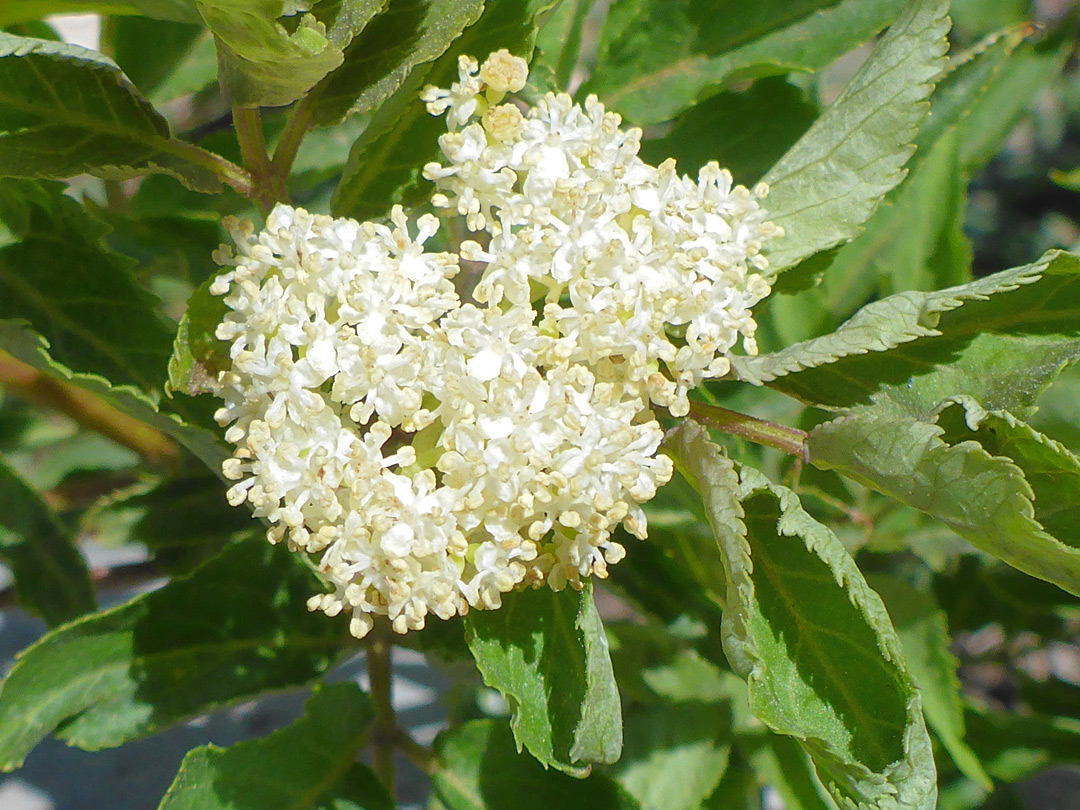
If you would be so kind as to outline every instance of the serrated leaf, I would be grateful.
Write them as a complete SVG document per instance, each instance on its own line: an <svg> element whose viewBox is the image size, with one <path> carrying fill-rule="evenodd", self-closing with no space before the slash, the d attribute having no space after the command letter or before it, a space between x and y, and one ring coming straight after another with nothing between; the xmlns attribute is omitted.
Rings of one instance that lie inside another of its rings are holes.
<svg viewBox="0 0 1080 810"><path fill-rule="evenodd" d="M0 457L0 550L0 560L10 569L20 603L24 608L39 614L52 626L94 609L96 604L88 569L74 538L40 494Z"/></svg>
<svg viewBox="0 0 1080 810"><path fill-rule="evenodd" d="M682 702L637 709L628 713L626 720L626 747L618 763L609 770L611 774L644 810L697 810L703 800L713 793L727 768L730 751L730 711L725 705L696 702Z"/></svg>
<svg viewBox="0 0 1080 810"><path fill-rule="evenodd" d="M222 190L221 182L211 168L217 158L195 146L172 139L165 119L145 100L115 64L100 53L69 44L18 37L0 31L0 176L35 178L62 178L85 172L114 179L153 172L171 173L191 189L213 193Z"/></svg>
<svg viewBox="0 0 1080 810"><path fill-rule="evenodd" d="M591 810L640 810L639 805L611 779L603 774L594 773L582 781L545 768L527 754L516 752L513 736L504 724L491 720L474 720L440 734L434 745L441 765L432 777L433 796L448 810L550 810L554 808L582 807Z"/></svg>
<svg viewBox="0 0 1080 810"><path fill-rule="evenodd" d="M1025 476L1025 465L1049 493L1061 492L1053 477L1065 476L1059 485L1067 492L1075 489L1077 461L1067 450L1015 422L1006 436L1016 444L1017 461L993 454L976 441L964 435L950 435L942 425L910 417L895 407L882 405L857 409L847 416L814 428L807 441L808 459L817 467L834 470L936 517L974 545L1026 573L1055 584L1072 594L1080 594L1080 537L1067 520L1053 520L1058 511L1071 508L1048 498L1039 499ZM1050 534L1040 520L1052 521L1063 530L1060 538ZM990 421L1003 434L1010 417L1000 416ZM981 409L964 399L968 417L976 420ZM946 413L945 424L956 434L956 417ZM1050 481L1043 477L1049 464Z"/></svg>
<svg viewBox="0 0 1080 810"><path fill-rule="evenodd" d="M664 122L739 79L821 69L862 42L868 40L897 17L904 0L797 0L771 0L755 3L731 3L724 0L648 0L632 3L613 3L601 34L597 71L581 92L593 92L637 125Z"/></svg>
<svg viewBox="0 0 1080 810"><path fill-rule="evenodd" d="M1074 255L1053 250L1035 263L994 274L960 286L927 293L906 291L867 305L833 333L770 354L732 361L741 380L764 383L807 402L831 408L844 408L874 400L890 400L914 415L925 415L950 395L970 394L989 407L1024 413L1063 367L1080 356L1080 261Z"/></svg>
<svg viewBox="0 0 1080 810"><path fill-rule="evenodd" d="M245 808L264 810L299 810L340 807L345 800L358 810L392 810L394 803L369 767L354 761L367 740L369 727L374 715L369 698L353 682L318 685L306 703L304 717L262 739L237 743L229 747L201 746L187 753L177 775L161 803L158 810L219 810Z"/></svg>
<svg viewBox="0 0 1080 810"><path fill-rule="evenodd" d="M961 686L957 673L958 662L951 652L947 618L934 601L932 596L895 577L874 574L867 579L886 605L903 647L908 668L919 688L927 721L963 774L987 790L992 790L993 785L976 756L965 741L965 729Z"/></svg>
<svg viewBox="0 0 1080 810"><path fill-rule="evenodd" d="M962 232L968 178L997 152L1018 116L1027 108L1028 100L1059 72L1072 43L1058 39L1035 45L1021 42L1028 27L1001 32L971 51L955 56L931 98L931 113L916 139L917 150L909 164L909 179L891 192L866 223L865 230L831 260L821 287L792 301L785 310L805 310L807 296L821 309L821 317L809 319L799 339L828 330L871 297L876 288L880 296L907 289L930 289L966 281L970 260ZM805 286L785 272L776 288L792 291Z"/></svg>
<svg viewBox="0 0 1080 810"><path fill-rule="evenodd" d="M687 420L666 442L678 465L701 494L728 572L728 598L722 627L725 651L734 671L748 681L751 709L769 728L803 742L822 780L841 806L876 808L932 808L936 799L936 774L918 693L906 670L898 639L882 604L836 537L803 510L793 492L772 484L750 467L737 470L700 426Z"/></svg>
<svg viewBox="0 0 1080 810"><path fill-rule="evenodd" d="M603 626L593 603L591 584L587 583L581 592L569 588L557 593L546 587L507 594L499 611L472 611L466 618L466 639L485 683L505 694L513 711L511 724L519 750L523 745L540 762L576 776L588 774L592 763L616 762L622 747L621 709Z"/></svg>
<svg viewBox="0 0 1080 810"><path fill-rule="evenodd" d="M772 272L780 272L821 251L852 239L872 213L882 197L904 177L903 167L914 150L913 141L929 106L926 100L945 65L946 36L948 29L947 0L913 0L876 46L872 54L839 97L763 179L772 187L767 202L770 219L784 227L785 235L771 241L765 248Z"/></svg>
<svg viewBox="0 0 1080 810"><path fill-rule="evenodd" d="M282 13L282 0L195 0L199 13L217 39L219 60L219 82L233 104L249 107L286 105L300 98L328 73L342 64L342 50L327 37L325 27L318 24L312 16L306 14L290 34L278 20Z"/></svg>
<svg viewBox="0 0 1080 810"><path fill-rule="evenodd" d="M29 751L51 732L79 749L94 750L120 745L221 705L267 691L305 683L329 667L341 642L339 626L305 610L306 599L321 588L313 573L283 548L253 539L233 545L191 574L119 606L61 626L25 650L0 687L0 768L6 771L18 766Z"/></svg>
<svg viewBox="0 0 1080 810"><path fill-rule="evenodd" d="M168 389L193 396L216 390L217 373L230 367L229 344L216 338L216 327L222 323L228 310L223 297L211 294L210 289L215 277L210 277L203 282L189 298L185 313L180 322L171 355L168 361Z"/></svg>
<svg viewBox="0 0 1080 810"><path fill-rule="evenodd" d="M0 214L22 240L0 248L0 348L36 368L66 378L106 399L110 404L176 438L211 467L217 467L225 455L215 433L160 410L160 393L170 352L170 330L156 314L158 301L133 280L130 261L104 246L103 239L109 229L53 185L7 180L0 182L0 192L7 191L7 206L0 202Z"/></svg>
<svg viewBox="0 0 1080 810"><path fill-rule="evenodd" d="M318 84L312 92L311 108L315 123L324 125L337 123L347 116L372 110L392 95L404 82L415 67L432 61L442 55L467 26L475 22L484 9L484 0L389 0L384 11L346 48L342 65ZM481 59L487 55L475 55Z"/></svg>
<svg viewBox="0 0 1080 810"><path fill-rule="evenodd" d="M432 187L419 177L422 165L438 156L437 136L445 130L445 121L428 114L418 95L427 83L448 88L458 75L457 57L461 54L484 56L503 47L527 59L531 53L537 30L537 17L555 5L556 0L499 0L488 5L476 23L465 29L452 48L432 64L416 67L397 91L379 107L364 133L354 145L331 204L334 216L349 216L362 220L384 217L394 203L414 206L429 196Z"/></svg>

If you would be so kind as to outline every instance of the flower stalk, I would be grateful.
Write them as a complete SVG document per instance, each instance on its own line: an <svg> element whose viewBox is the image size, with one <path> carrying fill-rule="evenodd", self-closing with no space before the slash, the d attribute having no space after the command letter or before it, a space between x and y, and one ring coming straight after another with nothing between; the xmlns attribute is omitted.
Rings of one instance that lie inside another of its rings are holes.
<svg viewBox="0 0 1080 810"><path fill-rule="evenodd" d="M806 440L809 434L799 429L777 424L735 411L691 400L690 405L689 417L707 426L728 434L740 437L759 444L777 449L783 452L806 460Z"/></svg>

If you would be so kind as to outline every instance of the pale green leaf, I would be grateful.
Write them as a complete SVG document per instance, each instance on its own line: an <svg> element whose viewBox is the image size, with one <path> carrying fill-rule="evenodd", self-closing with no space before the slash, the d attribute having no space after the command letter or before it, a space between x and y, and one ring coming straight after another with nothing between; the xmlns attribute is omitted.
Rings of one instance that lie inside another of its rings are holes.
<svg viewBox="0 0 1080 810"><path fill-rule="evenodd" d="M747 758L754 771L774 789L783 801L785 810L836 810L836 805L817 777L809 756L795 740L772 733L753 743L740 741L740 750L746 750Z"/></svg>
<svg viewBox="0 0 1080 810"><path fill-rule="evenodd" d="M616 762L622 747L621 708L603 627L593 602L591 583L579 591L569 588L557 593L546 588L506 594L498 611L473 611L466 617L466 639L486 685L499 689L507 697L513 711L511 724L519 747L523 746L542 763L577 776L587 774L592 763Z"/></svg>
<svg viewBox="0 0 1080 810"><path fill-rule="evenodd" d="M437 137L445 130L445 119L429 115L418 95L427 83L447 88L458 78L458 58L459 54L486 55L501 48L528 59L531 55L536 35L538 17L553 6L557 0L498 0L486 7L477 22L468 27L445 54L434 62L417 66L396 92L378 108L364 133L355 143L332 202L332 212L339 216L350 216L361 220L385 217L392 204L416 205L428 198L433 187L419 175L423 164L438 157Z"/></svg>
<svg viewBox="0 0 1080 810"><path fill-rule="evenodd" d="M530 72L535 75L539 71L545 71L550 74L557 90L565 92L569 86L581 54L585 20L596 5L595 0L561 0L538 33L536 44L537 55L530 66Z"/></svg>
<svg viewBox="0 0 1080 810"><path fill-rule="evenodd" d="M18 766L29 751L51 732L76 748L95 750L120 745L220 705L267 691L305 683L329 667L342 640L341 625L306 610L306 599L322 588L312 572L282 547L274 547L257 538L235 544L191 574L118 606L59 627L25 650L0 687L0 768L6 771Z"/></svg>
<svg viewBox="0 0 1080 810"><path fill-rule="evenodd" d="M904 178L903 167L914 150L914 139L928 109L927 99L945 65L946 35L948 29L947 0L913 0L876 46L872 54L839 97L764 178L771 188L767 206L771 219L785 229L784 236L770 241L766 249L772 272L781 272L814 254L854 238L884 195Z"/></svg>
<svg viewBox="0 0 1080 810"><path fill-rule="evenodd" d="M939 519L978 548L1031 575L1053 583L1071 593L1080 595L1080 536L1067 516L1076 499L1060 502L1058 495L1077 491L1077 460L1069 451L1002 413L985 418L971 399L964 399L961 412L976 425L986 418L1004 443L997 449L989 439L999 440L995 434L985 438L994 450L1015 455L1017 460L993 453L958 428L957 404L948 405L943 425L909 416L894 405L863 407L811 431L807 444L808 459L816 466L837 471ZM1046 494L1042 499L1025 476L1026 471ZM1041 522L1052 524L1060 536L1052 535Z"/></svg>
<svg viewBox="0 0 1080 810"><path fill-rule="evenodd" d="M914 415L926 415L948 396L968 394L992 409L1000 408L1025 415L1039 394L1067 364L1080 356L1080 261L1071 254L1053 251L1034 263L988 276L964 285L932 292L903 292L865 306L832 334L802 342L771 354L734 360L737 373L744 380L769 385L802 400L830 408L843 408L870 401L888 399Z"/></svg>
<svg viewBox="0 0 1080 810"><path fill-rule="evenodd" d="M187 753L176 777L159 806L159 810L317 810L341 807L340 801L357 810L392 810L394 803L369 767L354 761L367 742L374 713L370 701L353 682L318 685L305 705L304 717L262 739L241 742L224 749L208 744Z"/></svg>
<svg viewBox="0 0 1080 810"><path fill-rule="evenodd" d="M591 810L639 810L639 805L615 782L604 774L595 773L582 780L545 768L527 754L516 751L513 737L504 724L494 720L475 720L441 733L434 744L441 764L432 777L433 796L448 810L552 810L556 808L587 808Z"/></svg>
<svg viewBox="0 0 1080 810"><path fill-rule="evenodd" d="M342 50L327 37L325 27L318 24L312 16L306 14L290 34L278 20L282 12L282 0L196 0L199 13L218 41L219 81L232 103L247 107L286 105L298 99L343 61Z"/></svg>
<svg viewBox="0 0 1080 810"><path fill-rule="evenodd" d="M749 77L818 70L861 43L871 38L898 16L905 0L767 0L755 3L732 3L725 0L646 0L613 4L600 37L599 67L582 92L593 92L636 124L643 125L666 121L735 81Z"/></svg>
<svg viewBox="0 0 1080 810"><path fill-rule="evenodd" d="M155 172L172 174L193 190L218 192L222 185L212 169L216 156L170 137L166 120L146 101L114 63L100 53L69 44L19 37L0 32L0 175L31 178L48 177L60 178L82 173L115 178Z"/></svg>
<svg viewBox="0 0 1080 810"><path fill-rule="evenodd" d="M936 796L936 774L918 693L904 665L900 644L879 597L869 588L851 557L832 533L804 512L793 492L770 483L756 470L736 467L695 423L686 421L666 442L679 467L700 492L727 568L728 594L722 629L725 651L734 671L748 681L751 710L771 729L801 741L813 760L822 781L841 805L871 808L933 808Z"/></svg>
<svg viewBox="0 0 1080 810"><path fill-rule="evenodd" d="M724 704L683 702L638 709L628 713L625 728L627 743L619 762L609 771L625 790L636 799L644 810L695 810L717 787L727 767L731 747L726 741L730 736L730 712Z"/></svg>
<svg viewBox="0 0 1080 810"><path fill-rule="evenodd" d="M966 742L961 686L957 673L958 662L952 654L947 617L934 601L932 596L895 577L873 574L868 578L875 591L882 597L901 641L909 670L919 687L927 721L962 773L988 790L992 790L992 783L975 755Z"/></svg>
<svg viewBox="0 0 1080 810"><path fill-rule="evenodd" d="M0 549L0 560L10 569L20 603L24 608L39 614L52 626L94 609L95 599L88 569L73 536L41 495L0 456Z"/></svg>
<svg viewBox="0 0 1080 810"><path fill-rule="evenodd" d="M414 68L441 56L466 27L475 22L485 7L483 0L389 0L385 10L366 27L345 50L343 65L315 87L310 104L314 121L319 124L333 124L350 115L366 112L376 108L400 88ZM487 54L476 54L481 60Z"/></svg>
<svg viewBox="0 0 1080 810"><path fill-rule="evenodd" d="M194 0L5 0L0 6L0 27L5 27L13 23L29 21L56 14L90 13L125 15L139 13L157 19L191 23L199 20Z"/></svg>

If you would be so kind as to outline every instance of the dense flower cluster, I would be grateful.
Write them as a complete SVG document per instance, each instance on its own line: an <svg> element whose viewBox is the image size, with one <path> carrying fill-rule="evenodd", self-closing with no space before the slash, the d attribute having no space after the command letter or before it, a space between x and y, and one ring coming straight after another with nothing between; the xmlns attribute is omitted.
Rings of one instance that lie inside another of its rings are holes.
<svg viewBox="0 0 1080 810"><path fill-rule="evenodd" d="M460 213L477 238L463 243L458 254L424 249L440 223L429 215L411 225L397 206L388 226L319 216L278 205L259 234L247 223L229 223L236 247L223 247L215 258L228 269L211 287L230 309L216 336L230 343L231 366L217 382L224 405L216 414L236 452L224 467L232 504L246 503L271 524L268 538L320 556L320 569L335 590L312 598L310 608L352 614L351 632L363 637L377 614L388 615L396 632L423 627L429 611L442 618L500 606L502 594L524 585L577 586L589 575L603 576L626 552L612 537L618 526L643 539L647 528L642 506L672 474L670 459L656 453L663 435L652 405L684 415L690 387L729 370L726 356L742 335L744 349L754 351L750 307L768 293L760 244L778 229L765 221L757 198L712 164L695 180L677 175L671 162L653 168L637 158L639 131L627 130L592 97L582 110L564 96L550 95L525 114L503 97L524 87L526 63L502 50L483 64L462 57L459 81L448 90L424 90L430 111L447 116L448 131L439 142L447 162L424 170L439 185L435 205ZM483 268L468 301L454 287L461 257Z"/></svg>

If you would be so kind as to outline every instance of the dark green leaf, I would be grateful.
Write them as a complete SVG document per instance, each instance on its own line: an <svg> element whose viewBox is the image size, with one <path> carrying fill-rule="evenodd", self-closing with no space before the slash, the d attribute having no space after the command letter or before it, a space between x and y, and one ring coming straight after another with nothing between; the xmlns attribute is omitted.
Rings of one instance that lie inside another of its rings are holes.
<svg viewBox="0 0 1080 810"><path fill-rule="evenodd" d="M326 75L342 63L342 50L327 37L325 27L318 24L313 16L305 15L291 34L278 20L282 12L282 0L195 0L199 13L218 41L219 67L219 82L234 104L249 107L286 105L301 97Z"/></svg>
<svg viewBox="0 0 1080 810"><path fill-rule="evenodd" d="M1042 715L1021 716L1013 712L969 711L966 717L971 743L992 776L1005 781L1014 781L1054 763L1080 764L1080 722L1071 717L1053 717Z"/></svg>
<svg viewBox="0 0 1080 810"><path fill-rule="evenodd" d="M135 16L115 18L111 23L110 38L113 58L124 73L148 98L173 71L178 62L188 54L195 45L206 33L201 25L187 25ZM147 47L147 42L154 42L154 47Z"/></svg>
<svg viewBox="0 0 1080 810"><path fill-rule="evenodd" d="M23 652L0 688L0 768L11 770L50 732L72 745L89 751L119 745L220 705L266 691L302 684L328 668L341 642L341 625L306 610L306 599L321 588L313 573L287 550L253 539L233 545L191 574L125 604L63 625Z"/></svg>
<svg viewBox="0 0 1080 810"><path fill-rule="evenodd" d="M52 626L96 608L88 569L73 537L44 499L0 456L0 552L0 559L11 571L20 603L25 608L39 614Z"/></svg>
<svg viewBox="0 0 1080 810"><path fill-rule="evenodd" d="M733 3L723 0L644 0L613 4L601 33L599 68L582 92L593 92L636 124L643 125L666 121L734 81L750 77L820 69L875 34L896 18L905 0L770 0L754 3Z"/></svg>
<svg viewBox="0 0 1080 810"><path fill-rule="evenodd" d="M860 807L933 808L936 796L936 774L918 693L905 668L900 644L885 609L835 535L804 512L793 492L770 483L757 471L744 467L738 472L700 426L687 420L667 441L679 467L701 494L727 569L728 593L723 627L724 647L733 670L748 681L751 710L770 728L801 741L814 761L819 776L840 804Z"/></svg>
<svg viewBox="0 0 1080 810"><path fill-rule="evenodd" d="M370 702L354 683L319 684L307 702L303 718L263 739L238 743L225 749L210 745L190 750L158 810L312 810L348 807L358 810L392 810L394 803L369 767L355 762L358 752L366 744L373 711Z"/></svg>
<svg viewBox="0 0 1080 810"><path fill-rule="evenodd" d="M914 150L913 141L929 107L927 100L945 64L946 36L949 25L946 0L914 0L876 45L873 53L839 97L763 179L772 187L767 205L771 218L785 229L785 236L770 241L766 248L772 271L778 273L814 254L851 239L873 212L881 198L903 178L903 167Z"/></svg>
<svg viewBox="0 0 1080 810"><path fill-rule="evenodd" d="M430 195L431 186L420 178L421 166L438 155L437 137L446 130L444 120L428 114L417 96L426 83L448 88L458 77L458 55L467 54L482 58L501 47L526 58L532 53L538 16L553 6L557 0L498 0L486 7L479 20L463 32L452 48L432 65L422 65L412 71L402 85L376 112L364 133L355 144L332 202L332 213L367 220L385 216L393 203L416 205Z"/></svg>
<svg viewBox="0 0 1080 810"><path fill-rule="evenodd" d="M681 172L693 175L708 162L714 160L730 170L738 182L750 186L764 175L811 125L818 115L817 106L806 98L803 91L781 78L766 78L758 81L743 92L723 92L692 108L677 119L671 132L664 137L644 142L641 151L642 158L655 165L670 157L676 158ZM737 120L738 126L730 125Z"/></svg>
<svg viewBox="0 0 1080 810"><path fill-rule="evenodd" d="M434 795L447 810L551 810L555 808L587 808L591 810L639 810L639 805L609 777L596 773L581 781L544 768L528 755L516 751L513 738L504 724L489 719L470 722L441 734L435 742L441 766L432 777Z"/></svg>
<svg viewBox="0 0 1080 810"><path fill-rule="evenodd" d="M869 581L886 605L903 647L909 670L919 687L927 720L957 766L965 775L988 790L992 790L992 784L975 755L965 741L963 702L957 670L957 662L950 649L951 640L945 615L936 604L932 596L895 577L878 575L869 577Z"/></svg>
<svg viewBox="0 0 1080 810"><path fill-rule="evenodd" d="M605 633L592 599L590 583L580 592L569 588L557 593L545 587L505 595L500 610L471 612L466 619L466 638L485 683L503 692L513 709L512 725L516 741L541 762L577 776L588 774L591 764L617 761L623 743L619 695L614 679Z"/></svg>
<svg viewBox="0 0 1080 810"><path fill-rule="evenodd" d="M189 298L186 311L180 322L171 357L168 362L168 389L193 396L215 390L218 373L230 367L229 344L216 338L215 331L228 311L222 296L212 295L209 290L214 278L210 276Z"/></svg>
<svg viewBox="0 0 1080 810"><path fill-rule="evenodd" d="M104 376L116 385L132 385L150 392L160 390L169 353L169 330L156 314L157 301L133 280L131 261L102 247L102 238L110 229L54 187L43 188L20 184L33 190L26 196L26 228L20 241L0 249L0 319L25 320L48 341L55 359L77 370Z"/></svg>
<svg viewBox="0 0 1080 810"><path fill-rule="evenodd" d="M484 0L389 0L386 8L345 50L344 63L313 90L312 114L317 124L333 124L350 115L369 111L377 107L400 88L414 68L441 56L466 27L476 21L484 8ZM488 54L475 54L480 60Z"/></svg>
<svg viewBox="0 0 1080 810"><path fill-rule="evenodd" d="M209 192L219 191L222 185L212 169L216 157L194 146L172 139L164 118L145 100L115 64L99 53L73 45L13 36L0 32L0 175L32 178L49 177L60 178L82 173L115 178L154 172L170 173L192 189Z"/></svg>

